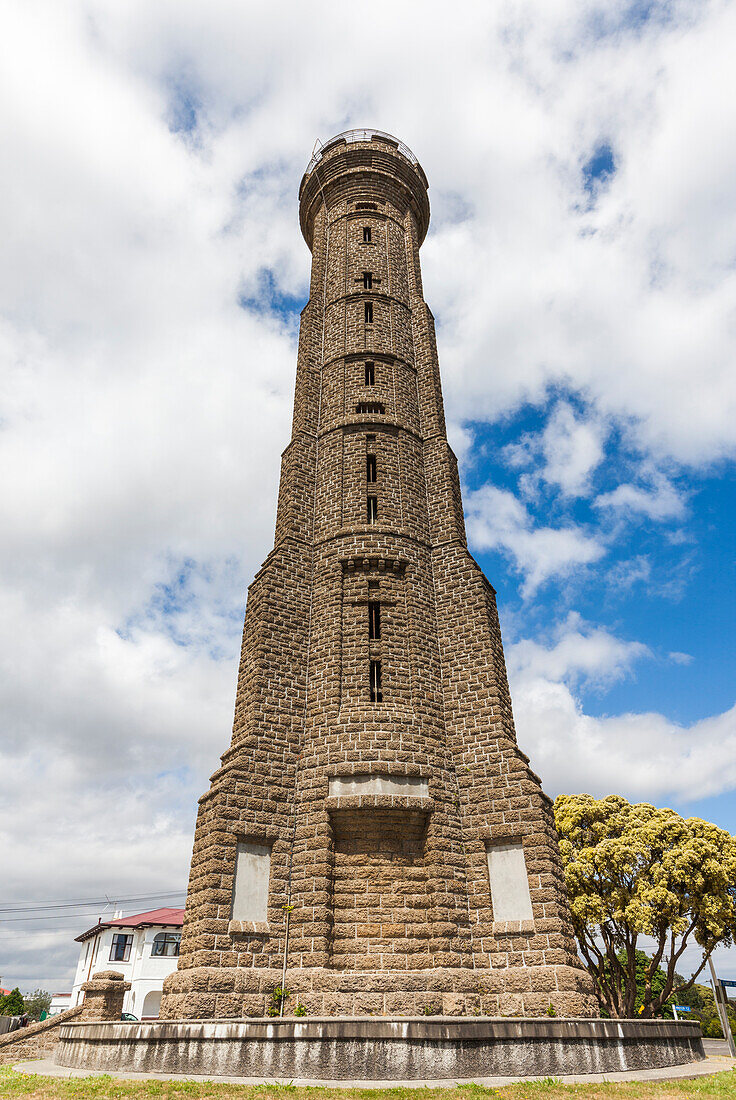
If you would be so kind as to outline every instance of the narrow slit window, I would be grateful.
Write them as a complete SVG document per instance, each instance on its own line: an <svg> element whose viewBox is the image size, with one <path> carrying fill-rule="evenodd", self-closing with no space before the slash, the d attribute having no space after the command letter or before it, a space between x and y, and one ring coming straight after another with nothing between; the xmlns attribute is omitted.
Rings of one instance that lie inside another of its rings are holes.
<svg viewBox="0 0 736 1100"><path fill-rule="evenodd" d="M378 514L378 500L376 495L369 495L367 498L367 521L369 524L373 524L377 522Z"/></svg>
<svg viewBox="0 0 736 1100"><path fill-rule="evenodd" d="M364 307L364 315L365 323L373 323L373 302L365 302Z"/></svg>
<svg viewBox="0 0 736 1100"><path fill-rule="evenodd" d="M370 226L363 226L363 243L371 243L371 239L372 235Z"/></svg>
<svg viewBox="0 0 736 1100"><path fill-rule="evenodd" d="M370 685L370 702L375 703L379 703L383 701L382 683L382 675L381 662L377 660L371 660L369 673Z"/></svg>
<svg viewBox="0 0 736 1100"><path fill-rule="evenodd" d="M371 600L368 604L369 632L369 640L376 640L381 638L381 607L380 602Z"/></svg>
<svg viewBox="0 0 736 1100"><path fill-rule="evenodd" d="M364 271L362 276L364 289L372 289L373 284L372 281L372 273Z"/></svg>
<svg viewBox="0 0 736 1100"><path fill-rule="evenodd" d="M366 477L367 483L372 484L377 482L377 468L376 457L373 453L366 456Z"/></svg>
<svg viewBox="0 0 736 1100"><path fill-rule="evenodd" d="M375 366L374 362L365 362L365 386L371 386L375 385Z"/></svg>

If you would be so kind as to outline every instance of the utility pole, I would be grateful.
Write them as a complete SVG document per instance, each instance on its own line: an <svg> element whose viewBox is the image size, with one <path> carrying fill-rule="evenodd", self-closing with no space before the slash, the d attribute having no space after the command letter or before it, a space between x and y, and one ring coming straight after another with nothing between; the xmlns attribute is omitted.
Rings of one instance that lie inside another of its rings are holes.
<svg viewBox="0 0 736 1100"><path fill-rule="evenodd" d="M715 1001L724 1036L728 1044L730 1057L736 1057L736 1046L731 1031L725 1003L726 998L723 989L718 980L711 955L708 960L711 973L711 982L713 989Z"/></svg>

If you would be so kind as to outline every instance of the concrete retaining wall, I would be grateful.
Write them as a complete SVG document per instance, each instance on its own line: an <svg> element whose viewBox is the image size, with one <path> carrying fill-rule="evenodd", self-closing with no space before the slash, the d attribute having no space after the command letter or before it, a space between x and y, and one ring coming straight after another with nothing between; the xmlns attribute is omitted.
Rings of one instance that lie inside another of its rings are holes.
<svg viewBox="0 0 736 1100"><path fill-rule="evenodd" d="M61 1066L104 1071L119 1070L327 1081L352 1080L386 1081L467 1079L480 1077L585 1074L679 1065L704 1058L700 1026L690 1022L432 1017L405 1018L313 1018L308 1020L167 1022L153 1023L72 1023L62 1026L56 1060Z"/></svg>

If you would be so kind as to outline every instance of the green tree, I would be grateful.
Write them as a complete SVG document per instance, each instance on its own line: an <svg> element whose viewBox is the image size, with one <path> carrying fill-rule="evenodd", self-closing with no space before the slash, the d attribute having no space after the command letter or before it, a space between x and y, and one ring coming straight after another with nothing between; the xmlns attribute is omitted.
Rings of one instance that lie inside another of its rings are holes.
<svg viewBox="0 0 736 1100"><path fill-rule="evenodd" d="M24 1000L17 986L8 994L0 998L0 1015L13 1016L22 1015L24 1011Z"/></svg>
<svg viewBox="0 0 736 1100"><path fill-rule="evenodd" d="M730 834L698 818L684 819L673 811L642 803L632 805L618 795L598 800L589 795L559 796L555 803L555 817L575 933L583 957L595 981L602 1008L612 1017L657 1016L673 992L679 997L691 988L717 944L731 945L736 932L736 842ZM677 982L676 967L685 950L694 940L704 951L702 964L686 982ZM641 936L654 940L654 952L639 974L641 1014L637 1010L637 950ZM661 968L665 981L654 979Z"/></svg>
<svg viewBox="0 0 736 1100"><path fill-rule="evenodd" d="M647 975L652 960L644 951L636 949L635 954L635 968L636 994L632 1016L638 1016L644 1003L645 997ZM666 983L666 972L659 966L651 976L651 986L654 996L659 996ZM664 1004L659 1015L668 1018L673 1018L673 1013L669 1004ZM622 967L626 966L628 959L625 951L618 951L617 958ZM610 967L606 964L606 976L610 979ZM685 981L677 974L676 979L681 983Z"/></svg>
<svg viewBox="0 0 736 1100"><path fill-rule="evenodd" d="M32 1020L39 1020L43 1012L48 1012L52 998L52 993L42 989L37 989L32 993L25 993L23 996L25 1007L25 1011Z"/></svg>

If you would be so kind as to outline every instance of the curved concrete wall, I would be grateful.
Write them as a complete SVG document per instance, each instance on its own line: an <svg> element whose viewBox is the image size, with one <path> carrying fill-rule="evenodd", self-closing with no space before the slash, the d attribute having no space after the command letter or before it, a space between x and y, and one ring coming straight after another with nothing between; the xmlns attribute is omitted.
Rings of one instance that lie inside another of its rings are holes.
<svg viewBox="0 0 736 1100"><path fill-rule="evenodd" d="M308 1020L167 1022L148 1024L69 1024L62 1027L56 1062L67 1067L94 1070L217 1075L319 1081L360 1080L380 1081L465 1079L478 1077L583 1074L672 1066L699 1060L704 1057L700 1027L688 1022L434 1017L435 1018L313 1018Z"/></svg>

